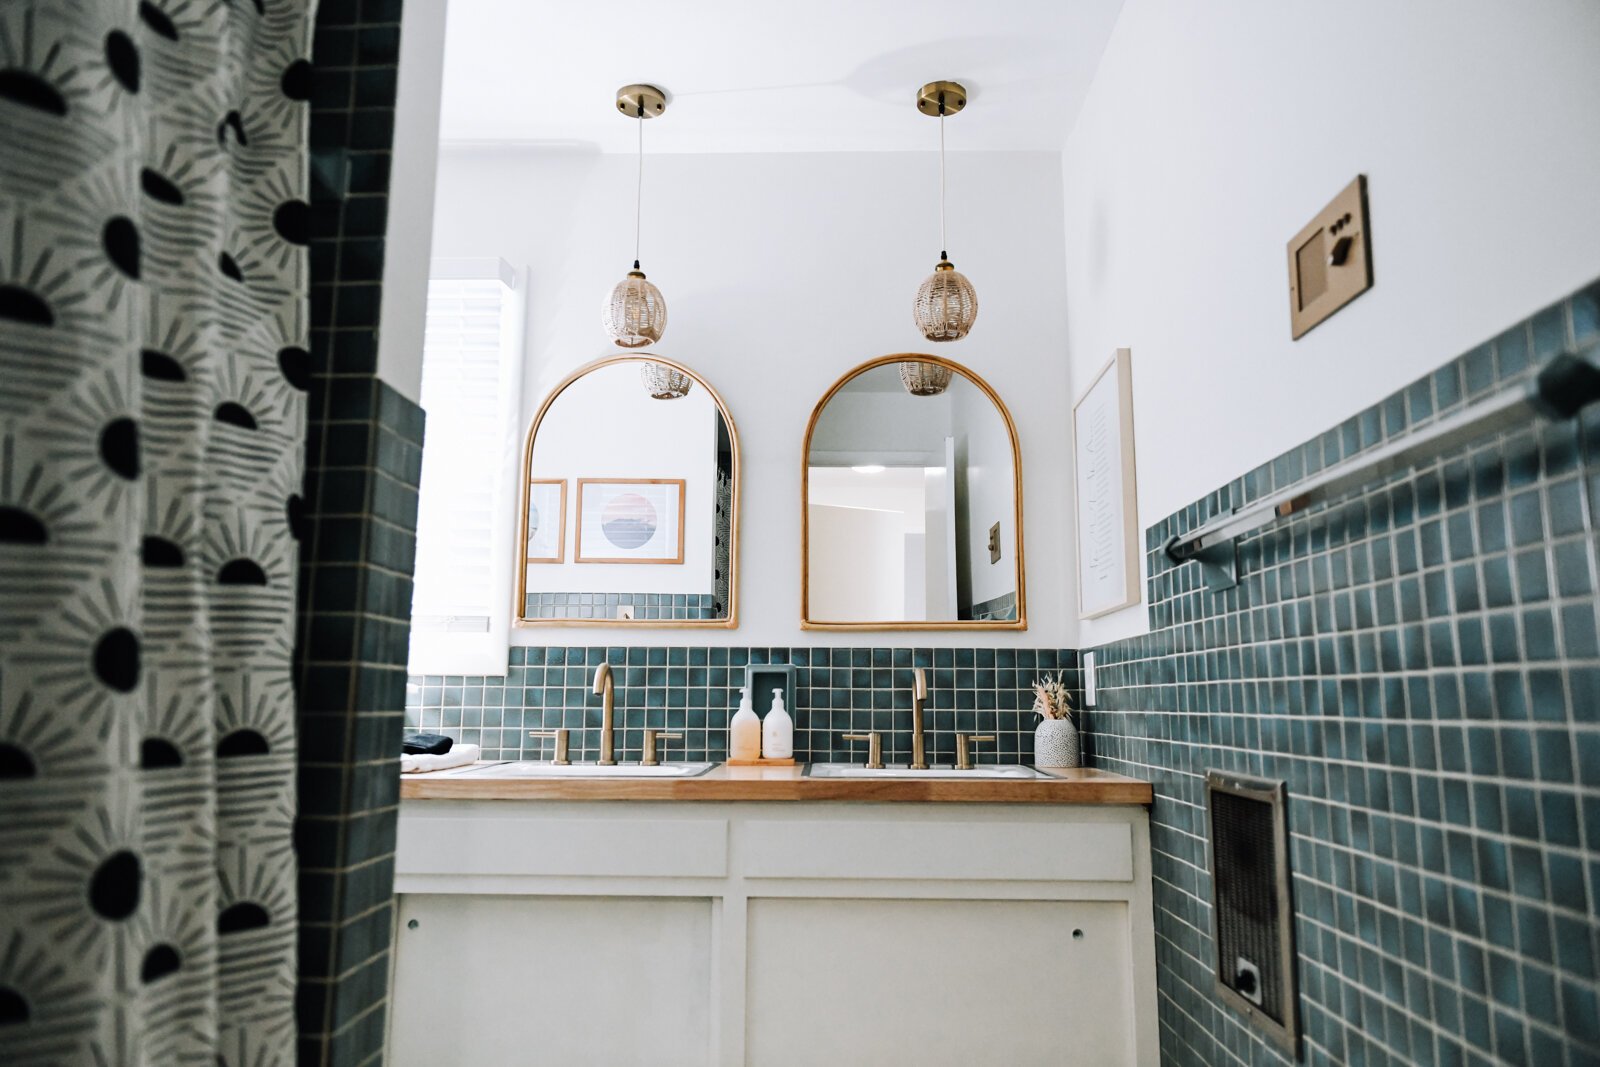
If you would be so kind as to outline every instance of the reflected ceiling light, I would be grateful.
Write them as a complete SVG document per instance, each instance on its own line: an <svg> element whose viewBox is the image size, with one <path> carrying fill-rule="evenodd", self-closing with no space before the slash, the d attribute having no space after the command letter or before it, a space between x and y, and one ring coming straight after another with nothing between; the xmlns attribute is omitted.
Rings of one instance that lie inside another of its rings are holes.
<svg viewBox="0 0 1600 1067"><path fill-rule="evenodd" d="M933 396L941 394L948 388L951 380L951 369L939 364L919 362L903 362L898 365L901 381L907 392L914 396Z"/></svg>
<svg viewBox="0 0 1600 1067"><path fill-rule="evenodd" d="M636 84L623 87L617 92L616 103L619 113L637 120L639 133L638 152L639 165L636 192L636 244L633 268L612 290L603 306L603 325L617 346L630 349L643 347L660 340L667 324L667 308L660 291L648 281L640 268L639 256L643 158L642 135L644 121L662 115L666 105L665 94L652 85Z"/></svg>
<svg viewBox="0 0 1600 1067"><path fill-rule="evenodd" d="M974 288L949 260L945 238L945 160L944 119L963 110L969 97L963 86L954 81L935 81L924 86L918 91L916 103L920 113L939 118L940 134L940 203L941 249L940 261L918 289L914 303L914 321L928 341L942 342L958 340L966 336L974 323L978 310L978 301Z"/></svg>
<svg viewBox="0 0 1600 1067"><path fill-rule="evenodd" d="M668 400L682 398L690 392L693 382L692 376L668 364L651 361L645 361L641 367L641 381L652 398L660 400Z"/></svg>
<svg viewBox="0 0 1600 1067"><path fill-rule="evenodd" d="M885 466L877 464L860 465L852 466L852 471L860 474L874 474L881 473L886 469Z"/></svg>

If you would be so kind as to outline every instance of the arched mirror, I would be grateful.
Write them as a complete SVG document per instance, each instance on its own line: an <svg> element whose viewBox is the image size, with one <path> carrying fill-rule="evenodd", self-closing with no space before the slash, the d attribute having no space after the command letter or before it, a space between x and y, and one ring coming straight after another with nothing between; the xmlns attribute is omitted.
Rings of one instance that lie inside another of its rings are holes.
<svg viewBox="0 0 1600 1067"><path fill-rule="evenodd" d="M737 433L724 401L706 381L683 364L650 352L607 358L580 368L555 388L533 417L524 450L515 601L517 626L577 626L732 627L736 625L739 457Z"/></svg>
<svg viewBox="0 0 1600 1067"><path fill-rule="evenodd" d="M1025 629L1021 459L1013 420L995 391L971 370L949 360L926 354L900 354L877 358L850 371L832 386L815 408L806 432L803 470L802 627L831 630Z"/></svg>

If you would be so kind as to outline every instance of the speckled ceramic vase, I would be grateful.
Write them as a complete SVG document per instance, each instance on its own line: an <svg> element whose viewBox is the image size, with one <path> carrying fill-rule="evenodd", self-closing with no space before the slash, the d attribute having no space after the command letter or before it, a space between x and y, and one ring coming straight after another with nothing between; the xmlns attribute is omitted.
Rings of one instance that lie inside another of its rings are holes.
<svg viewBox="0 0 1600 1067"><path fill-rule="evenodd" d="M1080 744L1079 731L1070 719L1041 719L1036 729L1034 751L1035 765L1039 767L1060 768L1076 767L1080 765Z"/></svg>

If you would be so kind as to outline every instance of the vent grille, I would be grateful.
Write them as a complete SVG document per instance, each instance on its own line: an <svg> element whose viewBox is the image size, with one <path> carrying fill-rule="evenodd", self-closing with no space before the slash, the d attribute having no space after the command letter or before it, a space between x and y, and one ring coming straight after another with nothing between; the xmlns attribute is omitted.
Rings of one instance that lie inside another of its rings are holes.
<svg viewBox="0 0 1600 1067"><path fill-rule="evenodd" d="M1287 829L1284 783L1210 772L1207 777L1213 905L1213 933L1216 985L1224 998L1291 1053L1298 1054L1295 961L1287 854Z"/></svg>

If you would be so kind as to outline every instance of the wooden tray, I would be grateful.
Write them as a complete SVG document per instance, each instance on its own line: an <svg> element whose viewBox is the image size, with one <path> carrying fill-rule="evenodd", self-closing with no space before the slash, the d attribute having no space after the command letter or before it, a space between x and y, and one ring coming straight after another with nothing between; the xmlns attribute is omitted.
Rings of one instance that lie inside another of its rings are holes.
<svg viewBox="0 0 1600 1067"><path fill-rule="evenodd" d="M759 758L754 760L734 759L725 760L725 765L734 767L745 766L794 766L796 762L794 758Z"/></svg>

